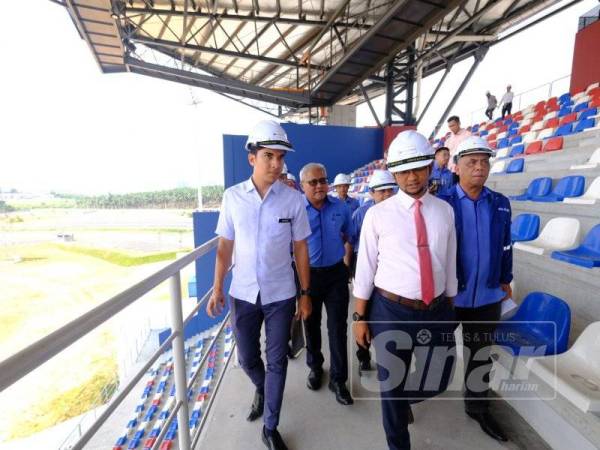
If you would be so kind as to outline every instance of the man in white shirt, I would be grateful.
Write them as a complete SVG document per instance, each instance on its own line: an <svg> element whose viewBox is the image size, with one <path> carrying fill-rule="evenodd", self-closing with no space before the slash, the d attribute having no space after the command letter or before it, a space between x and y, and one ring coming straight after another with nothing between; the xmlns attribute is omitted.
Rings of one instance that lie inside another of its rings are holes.
<svg viewBox="0 0 600 450"><path fill-rule="evenodd" d="M227 189L224 194L216 232L220 238L217 251L213 292L207 306L207 312L212 317L220 313L225 304L223 281L233 259L233 277L229 293L230 297L231 321L238 348L239 362L255 386L255 395L247 420L254 421L264 413L263 442L269 450L283 450L288 449L277 430L286 377L288 345L291 323L296 305L296 287L290 252L291 241L301 289L296 316L307 319L311 312L311 301L308 290L310 274L306 239L311 233L304 203L301 194L278 181L286 153L293 150L283 129L275 121L264 121L257 124L247 141L248 160L253 169L251 178ZM267 371L260 354L260 334L263 321L265 322Z"/></svg>
<svg viewBox="0 0 600 450"><path fill-rule="evenodd" d="M456 263L456 236L453 211L446 203L427 192L429 176L435 153L426 138L411 130L400 133L390 145L387 165L400 189L396 195L370 208L367 212L362 226L354 288L356 303L353 318L357 342L365 347L369 342L375 347L384 426L388 447L393 450L410 449L408 425L411 421L410 404L438 394L446 389L451 375L456 353L453 332L455 328L452 298L457 294ZM407 376L414 352L421 377ZM434 348L442 351L443 358L432 356Z"/></svg>
<svg viewBox="0 0 600 450"><path fill-rule="evenodd" d="M448 168L453 172L455 172L455 156L457 151L458 145L471 134L468 130L461 128L461 124L459 116L454 115L449 117L447 121L448 127L450 131L450 135L445 141L444 145L449 149L450 155L450 159L448 164Z"/></svg>
<svg viewBox="0 0 600 450"><path fill-rule="evenodd" d="M508 85L506 89L507 89L503 96L501 100L502 106L502 118L504 119L505 115L510 115L511 114L512 106L512 102L514 97L514 93L511 90L511 85Z"/></svg>

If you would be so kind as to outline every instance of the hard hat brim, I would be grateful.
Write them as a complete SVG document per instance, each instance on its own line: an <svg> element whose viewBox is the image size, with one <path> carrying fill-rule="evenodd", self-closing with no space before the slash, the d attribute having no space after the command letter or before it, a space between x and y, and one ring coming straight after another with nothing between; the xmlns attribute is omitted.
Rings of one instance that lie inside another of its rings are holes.
<svg viewBox="0 0 600 450"><path fill-rule="evenodd" d="M386 183L378 185L371 187L368 188L373 191L377 191L391 189L392 189L398 186L394 183Z"/></svg>
<svg viewBox="0 0 600 450"><path fill-rule="evenodd" d="M351 185L351 182L335 182L331 185L334 187L342 185L349 185L347 186Z"/></svg>
<svg viewBox="0 0 600 450"><path fill-rule="evenodd" d="M266 141L264 142L250 143L246 143L246 151L250 151L254 148L258 149L262 148L266 148L285 151L288 152L295 152L291 145L282 141Z"/></svg>
<svg viewBox="0 0 600 450"><path fill-rule="evenodd" d="M485 154L491 157L495 157L495 153L494 151L490 149L480 148L474 148L476 149L471 149L465 150L457 154L457 159L460 159L461 157L473 154Z"/></svg>
<svg viewBox="0 0 600 450"><path fill-rule="evenodd" d="M392 167L390 167L390 163L388 163L388 171L392 173L396 173L419 168L426 167L432 164L435 155L431 155L431 156L424 160L416 161L405 163L400 162L397 166L392 163Z"/></svg>

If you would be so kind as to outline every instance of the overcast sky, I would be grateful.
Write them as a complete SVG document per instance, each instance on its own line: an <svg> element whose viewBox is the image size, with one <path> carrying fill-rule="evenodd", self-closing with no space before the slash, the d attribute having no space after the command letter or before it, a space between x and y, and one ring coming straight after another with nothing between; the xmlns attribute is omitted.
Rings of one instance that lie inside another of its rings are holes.
<svg viewBox="0 0 600 450"><path fill-rule="evenodd" d="M0 189L15 188L22 190L98 193L157 190L186 185L223 184L222 134L246 134L250 126L265 116L259 112L206 90L194 89L193 96L200 104L192 105L192 92L189 87L134 74L101 74L85 42L79 36L66 11L61 7L48 1L39 0L35 2L4 2L3 15L14 19L5 21L0 29L0 47L3 61L0 88ZM500 98L506 84L511 83L515 92L522 92L569 74L578 17L596 5L596 0L585 0L564 12L492 48L454 109L463 116L463 123L470 123L472 111L485 105L485 91L489 89ZM428 135L471 64L470 60L455 66L446 81L443 90L423 121L420 131ZM367 106L363 104L358 111L358 126L375 125ZM421 106L425 102L441 73L423 81ZM547 85L529 94L527 103L547 97L548 90ZM560 94L568 88L568 80L557 83L554 93ZM382 118L383 97L374 101ZM473 116L478 121L483 119L482 111Z"/></svg>

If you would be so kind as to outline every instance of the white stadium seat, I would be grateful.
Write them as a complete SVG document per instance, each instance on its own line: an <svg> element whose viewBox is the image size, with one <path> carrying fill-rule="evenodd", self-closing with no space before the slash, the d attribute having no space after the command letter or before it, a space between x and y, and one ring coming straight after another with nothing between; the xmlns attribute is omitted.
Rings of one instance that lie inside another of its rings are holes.
<svg viewBox="0 0 600 450"><path fill-rule="evenodd" d="M578 219L565 217L558 217L550 219L542 230L538 238L532 241L524 242L516 242L513 248L536 254L541 255L547 251L571 249L579 245L580 237L580 223Z"/></svg>
<svg viewBox="0 0 600 450"><path fill-rule="evenodd" d="M550 111L552 112L548 112L543 118L544 121L546 121L550 119L552 119L558 116L558 112L556 111Z"/></svg>
<svg viewBox="0 0 600 450"><path fill-rule="evenodd" d="M544 122L543 120L535 123L531 126L531 131L539 131L543 129L544 127Z"/></svg>
<svg viewBox="0 0 600 450"><path fill-rule="evenodd" d="M507 132L500 132L501 133L498 133L496 138L498 139L496 140L504 138L507 136Z"/></svg>
<svg viewBox="0 0 600 450"><path fill-rule="evenodd" d="M526 144L529 143L533 142L537 140L538 132L536 131L532 131L527 133L522 136L522 143Z"/></svg>
<svg viewBox="0 0 600 450"><path fill-rule="evenodd" d="M556 391L585 413L592 412L596 413L600 412L600 322L594 322L587 326L570 349L563 354L536 358L531 358L528 362L531 371L549 385L555 387Z"/></svg>
<svg viewBox="0 0 600 450"><path fill-rule="evenodd" d="M566 198L562 201L565 203L580 204L584 204L588 205L595 204L600 198L600 176L594 179L583 196L580 197Z"/></svg>
<svg viewBox="0 0 600 450"><path fill-rule="evenodd" d="M572 170L577 170L592 169L597 167L600 163L600 147L594 151L594 152L586 163L581 165L573 165L569 168Z"/></svg>
<svg viewBox="0 0 600 450"><path fill-rule="evenodd" d="M506 163L505 159L494 163L490 171L490 174L503 173L505 169Z"/></svg>
<svg viewBox="0 0 600 450"><path fill-rule="evenodd" d="M496 153L496 159L499 158L504 158L508 156L510 148L505 148L498 150Z"/></svg>
<svg viewBox="0 0 600 450"><path fill-rule="evenodd" d="M588 87L587 87L585 92L587 93L591 90L597 88L595 87L600 87L600 83L598 82L590 84Z"/></svg>
<svg viewBox="0 0 600 450"><path fill-rule="evenodd" d="M541 140L549 138L553 136L555 131L555 128L546 128L542 130L538 133L537 140Z"/></svg>

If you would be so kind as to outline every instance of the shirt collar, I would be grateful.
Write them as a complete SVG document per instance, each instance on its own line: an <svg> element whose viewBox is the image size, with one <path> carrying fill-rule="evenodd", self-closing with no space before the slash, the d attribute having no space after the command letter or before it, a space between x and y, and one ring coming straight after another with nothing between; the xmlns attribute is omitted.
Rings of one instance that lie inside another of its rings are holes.
<svg viewBox="0 0 600 450"><path fill-rule="evenodd" d="M397 200L405 209L409 210L414 204L416 199L407 194L400 188L395 196L394 196ZM430 195L427 191L419 200L424 204L430 200Z"/></svg>
<svg viewBox="0 0 600 450"><path fill-rule="evenodd" d="M485 185L483 188L479 196L476 200L473 200L469 197L467 195L461 187L457 182L456 186L456 190L459 198L460 199L466 198L473 201L478 201L482 199L487 198L489 195L489 190Z"/></svg>
<svg viewBox="0 0 600 450"><path fill-rule="evenodd" d="M266 194L265 197L270 193L272 192L276 194L279 193L283 185L278 179L277 181L271 185ZM246 193L249 193L253 191L256 191L256 188L253 182L251 176L249 179L244 182L244 189Z"/></svg>
<svg viewBox="0 0 600 450"><path fill-rule="evenodd" d="M306 196L306 194L303 194L304 203L306 207L310 206L312 208L316 210L317 210L309 201ZM323 206L325 207L327 204L332 203L333 203L332 200L329 195L326 195L325 201ZM323 210L323 208L320 209Z"/></svg>

